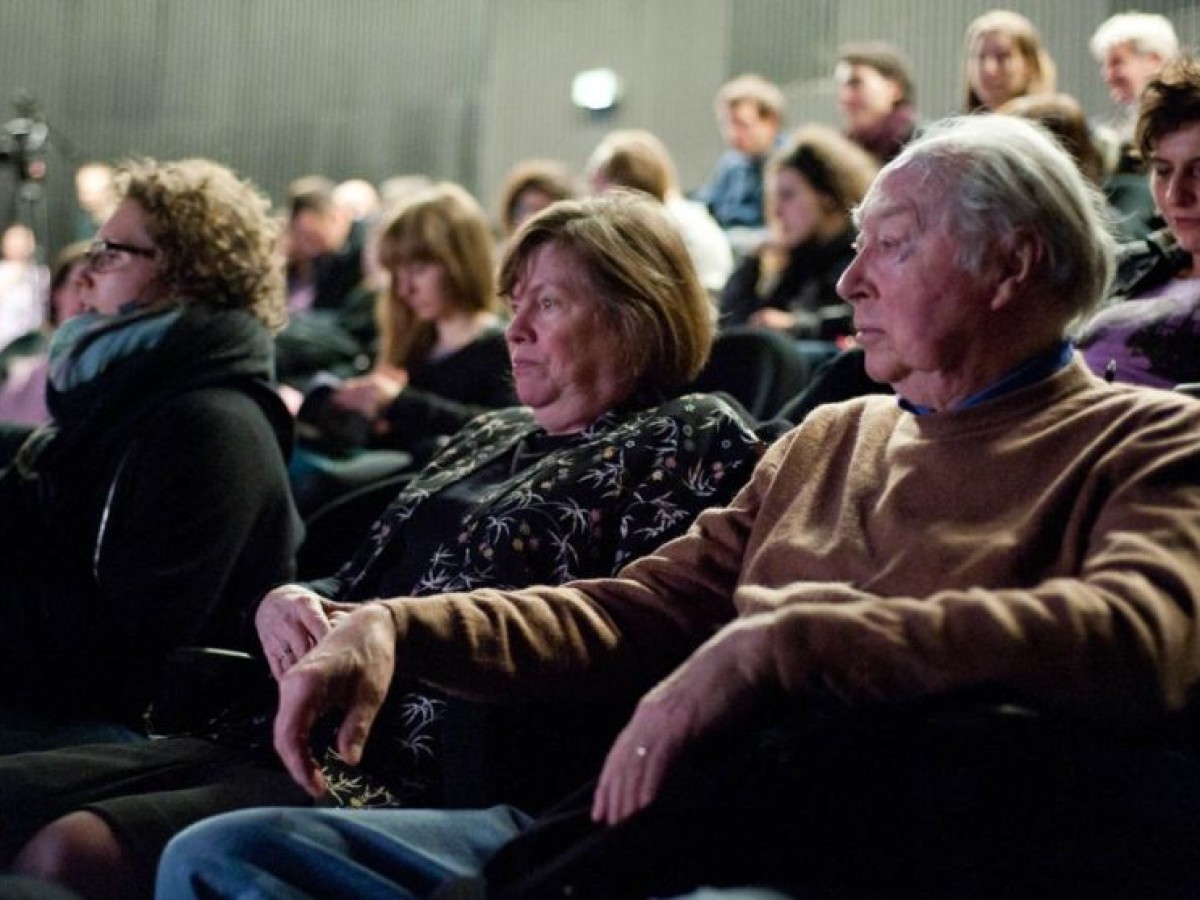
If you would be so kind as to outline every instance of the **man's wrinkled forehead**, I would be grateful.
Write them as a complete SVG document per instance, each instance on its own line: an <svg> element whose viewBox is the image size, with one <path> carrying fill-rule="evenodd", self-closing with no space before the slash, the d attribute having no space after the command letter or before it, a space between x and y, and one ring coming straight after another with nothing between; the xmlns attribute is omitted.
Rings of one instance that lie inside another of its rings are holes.
<svg viewBox="0 0 1200 900"><path fill-rule="evenodd" d="M912 219L921 229L940 219L938 212L944 206L939 201L938 192L929 190L928 174L911 165L904 165L884 170L875 180L861 204L855 211L855 223L861 229L875 227L887 220L903 216Z"/></svg>

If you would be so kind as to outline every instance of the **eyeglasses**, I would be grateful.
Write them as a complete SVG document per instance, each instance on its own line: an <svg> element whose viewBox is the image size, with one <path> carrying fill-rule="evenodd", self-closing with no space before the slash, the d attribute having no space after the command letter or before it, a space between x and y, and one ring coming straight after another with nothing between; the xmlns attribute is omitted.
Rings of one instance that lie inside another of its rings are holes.
<svg viewBox="0 0 1200 900"><path fill-rule="evenodd" d="M140 247L97 238L90 245L86 254L87 264L92 272L103 272L115 268L121 258L121 254L135 255L150 258L156 255L157 250L153 248Z"/></svg>

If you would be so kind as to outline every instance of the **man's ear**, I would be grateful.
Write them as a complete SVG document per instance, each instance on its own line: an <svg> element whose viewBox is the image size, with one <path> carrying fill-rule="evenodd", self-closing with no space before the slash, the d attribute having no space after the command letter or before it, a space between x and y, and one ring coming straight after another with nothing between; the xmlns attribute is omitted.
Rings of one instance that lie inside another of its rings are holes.
<svg viewBox="0 0 1200 900"><path fill-rule="evenodd" d="M996 252L995 259L998 270L998 283L991 305L993 310L999 310L1017 298L1036 289L1034 278L1044 251L1040 236L1030 226L1023 226L1016 229L1000 242Z"/></svg>

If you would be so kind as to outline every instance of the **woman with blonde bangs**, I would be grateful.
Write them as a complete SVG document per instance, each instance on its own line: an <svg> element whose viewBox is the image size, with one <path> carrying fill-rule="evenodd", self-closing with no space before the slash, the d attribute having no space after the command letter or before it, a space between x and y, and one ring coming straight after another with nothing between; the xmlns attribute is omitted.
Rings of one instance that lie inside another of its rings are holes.
<svg viewBox="0 0 1200 900"><path fill-rule="evenodd" d="M967 28L964 41L966 91L964 112L993 111L1006 102L1021 96L1054 92L1056 83L1056 67L1035 26L1024 16L1008 10L998 9L979 16Z"/></svg>
<svg viewBox="0 0 1200 900"><path fill-rule="evenodd" d="M321 377L299 413L301 423L319 432L318 446L331 442L343 450L360 447L407 450L422 460L446 437L482 411L516 404L495 285L494 245L486 216L476 201L460 186L442 182L420 193L398 208L380 230L377 250L381 267L389 274L390 285L377 299L376 314L381 343L371 372L340 382Z"/></svg>

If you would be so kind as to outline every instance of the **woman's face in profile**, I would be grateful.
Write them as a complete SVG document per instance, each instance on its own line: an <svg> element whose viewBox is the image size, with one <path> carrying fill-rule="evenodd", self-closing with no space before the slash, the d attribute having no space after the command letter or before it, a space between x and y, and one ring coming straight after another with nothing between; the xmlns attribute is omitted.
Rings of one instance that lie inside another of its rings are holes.
<svg viewBox="0 0 1200 900"><path fill-rule="evenodd" d="M159 252L148 235L144 211L135 201L125 199L99 230L98 238L113 246L90 261L82 274L81 301L85 310L114 316L127 304L146 305L161 298L165 292L159 278Z"/></svg>
<svg viewBox="0 0 1200 900"><path fill-rule="evenodd" d="M571 252L551 243L541 246L530 256L510 298L512 317L506 333L516 391L521 403L531 408L537 423L554 435L578 431L631 394L638 377L623 365L619 338L602 313L601 303L580 273L582 267Z"/></svg>
<svg viewBox="0 0 1200 900"><path fill-rule="evenodd" d="M782 241L789 249L793 249L814 237L827 216L828 200L812 188L808 180L795 169L788 167L780 167L774 176L773 185L772 211Z"/></svg>
<svg viewBox="0 0 1200 900"><path fill-rule="evenodd" d="M845 124L850 130L863 130L871 127L891 114L899 100L901 93L901 86L872 67L861 63L851 63L843 61L835 68L835 79L838 89L838 105Z"/></svg>
<svg viewBox="0 0 1200 900"><path fill-rule="evenodd" d="M989 32L980 36L973 45L969 60L969 77L971 85L981 102L990 110L1027 92L1031 72L1013 37L1001 32Z"/></svg>
<svg viewBox="0 0 1200 900"><path fill-rule="evenodd" d="M1151 187L1156 205L1181 248L1192 255L1194 264L1200 256L1200 121L1192 121L1160 137L1151 149L1149 162Z"/></svg>

